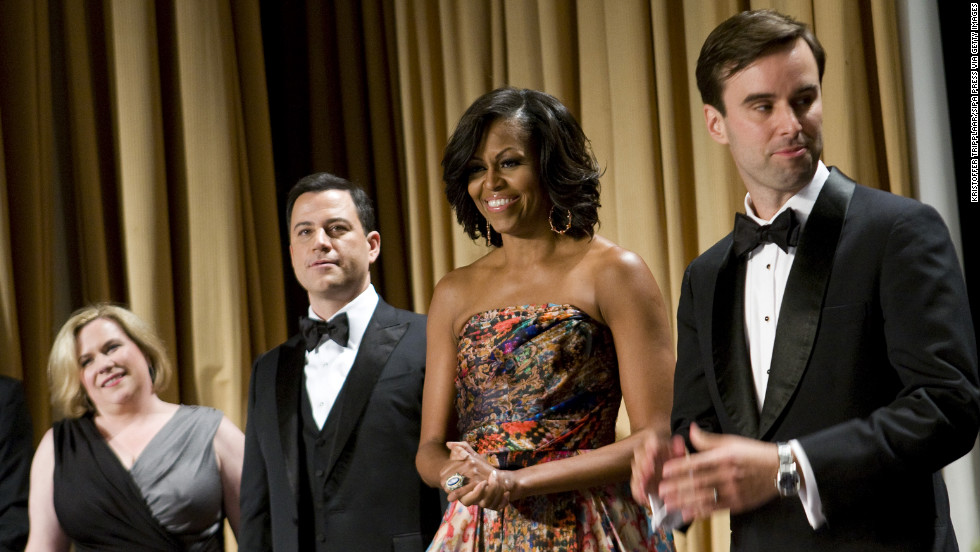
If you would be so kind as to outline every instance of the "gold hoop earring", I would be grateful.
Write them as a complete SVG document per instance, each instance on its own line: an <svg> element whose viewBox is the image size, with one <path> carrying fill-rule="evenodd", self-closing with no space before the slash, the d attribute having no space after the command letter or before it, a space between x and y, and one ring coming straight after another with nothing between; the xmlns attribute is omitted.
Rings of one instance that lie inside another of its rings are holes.
<svg viewBox="0 0 980 552"><path fill-rule="evenodd" d="M488 247L492 246L491 237L492 228L490 224L488 219L484 219L486 220L486 231L485 235L486 245Z"/></svg>
<svg viewBox="0 0 980 552"><path fill-rule="evenodd" d="M560 235L564 235L567 231L571 229L572 225L572 216L570 210L566 209L566 224L564 228L560 230L555 227L553 221L553 215L556 207L553 206L548 218L549 225L552 231Z"/></svg>

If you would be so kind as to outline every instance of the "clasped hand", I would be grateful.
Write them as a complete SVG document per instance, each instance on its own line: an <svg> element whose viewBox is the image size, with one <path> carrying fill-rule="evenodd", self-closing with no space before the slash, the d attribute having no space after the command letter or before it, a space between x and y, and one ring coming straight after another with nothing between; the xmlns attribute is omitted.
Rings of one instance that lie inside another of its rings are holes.
<svg viewBox="0 0 980 552"><path fill-rule="evenodd" d="M737 513L751 510L778 496L773 481L779 464L775 444L733 435L720 435L705 431L692 424L690 428L690 440L695 450L691 455L686 453L683 439L675 434L667 444L662 437L651 435L635 450L631 486L634 498L642 504L647 502L647 494L658 495L669 511L680 511L685 522L710 516L716 510L727 509Z"/></svg>
<svg viewBox="0 0 980 552"><path fill-rule="evenodd" d="M441 477L444 482L451 476L458 473L464 477L464 483L462 487L448 492L448 498L450 502L457 500L465 506L475 505L494 510L501 510L510 502L511 492L514 488L513 472L506 470L499 470L490 465L484 456L477 454L467 442L447 442L446 445L450 452L449 462L441 469Z"/></svg>

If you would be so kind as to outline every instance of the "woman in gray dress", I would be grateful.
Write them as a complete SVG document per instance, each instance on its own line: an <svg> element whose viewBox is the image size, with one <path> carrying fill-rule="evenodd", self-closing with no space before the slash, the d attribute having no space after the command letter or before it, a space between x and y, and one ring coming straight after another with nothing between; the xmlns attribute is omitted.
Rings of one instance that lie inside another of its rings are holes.
<svg viewBox="0 0 980 552"><path fill-rule="evenodd" d="M73 543L76 550L178 550L215 551L223 549L223 521L226 517L237 536L238 501L244 442L243 433L216 409L166 403L157 396L173 372L160 339L133 313L119 306L100 304L81 309L69 318L57 335L47 364L53 404L67 416L44 435L33 460L29 506L30 528L27 551L67 551Z"/></svg>

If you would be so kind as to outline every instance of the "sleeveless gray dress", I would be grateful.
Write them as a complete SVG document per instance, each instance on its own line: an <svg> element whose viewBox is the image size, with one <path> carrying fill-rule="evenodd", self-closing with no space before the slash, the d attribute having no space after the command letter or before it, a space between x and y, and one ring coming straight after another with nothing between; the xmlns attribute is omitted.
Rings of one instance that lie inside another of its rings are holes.
<svg viewBox="0 0 980 552"><path fill-rule="evenodd" d="M130 469L131 474L156 519L171 533L183 541L189 551L221 550L221 538L211 538L221 532L223 519L222 498L222 485L212 442L223 416L221 412L207 407L181 405L173 417L152 440Z"/></svg>
<svg viewBox="0 0 980 552"><path fill-rule="evenodd" d="M173 416L153 438L128 472L98 432L90 415L55 423L55 457L54 500L59 522L78 550L183 550L197 552L223 551L223 531L222 485L212 442L223 416L221 412L207 407L181 405Z"/></svg>

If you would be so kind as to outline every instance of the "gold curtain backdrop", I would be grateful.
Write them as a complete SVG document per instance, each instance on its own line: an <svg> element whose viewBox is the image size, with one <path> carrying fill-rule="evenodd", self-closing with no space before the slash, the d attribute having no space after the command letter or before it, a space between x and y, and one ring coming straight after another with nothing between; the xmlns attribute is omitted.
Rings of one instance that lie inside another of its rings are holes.
<svg viewBox="0 0 980 552"><path fill-rule="evenodd" d="M251 0L1 0L0 9L0 373L23 379L38 439L59 414L51 411L44 368L53 336L72 310L93 301L121 301L150 322L165 340L179 372L165 399L218 407L242 428L251 359L287 337L285 283L293 277L283 271L277 191L293 183L277 181L262 19L278 5ZM742 9L775 8L812 25L828 52L824 97L825 159L864 184L910 195L908 142L895 6L891 0L337 0L304 2L308 44L308 107L310 167L326 171L340 163L348 176L365 185L378 202L383 254L374 275L380 292L394 304L425 313L435 282L450 269L473 261L487 251L462 233L444 198L440 162L446 139L465 108L482 93L502 85L536 88L557 96L578 116L604 169L600 233L641 255L653 271L673 313L685 264L729 231L733 212L741 209L744 190L727 151L706 135L693 69L703 38L722 20ZM681 551L728 550L727 517L720 515L677 539Z"/></svg>

